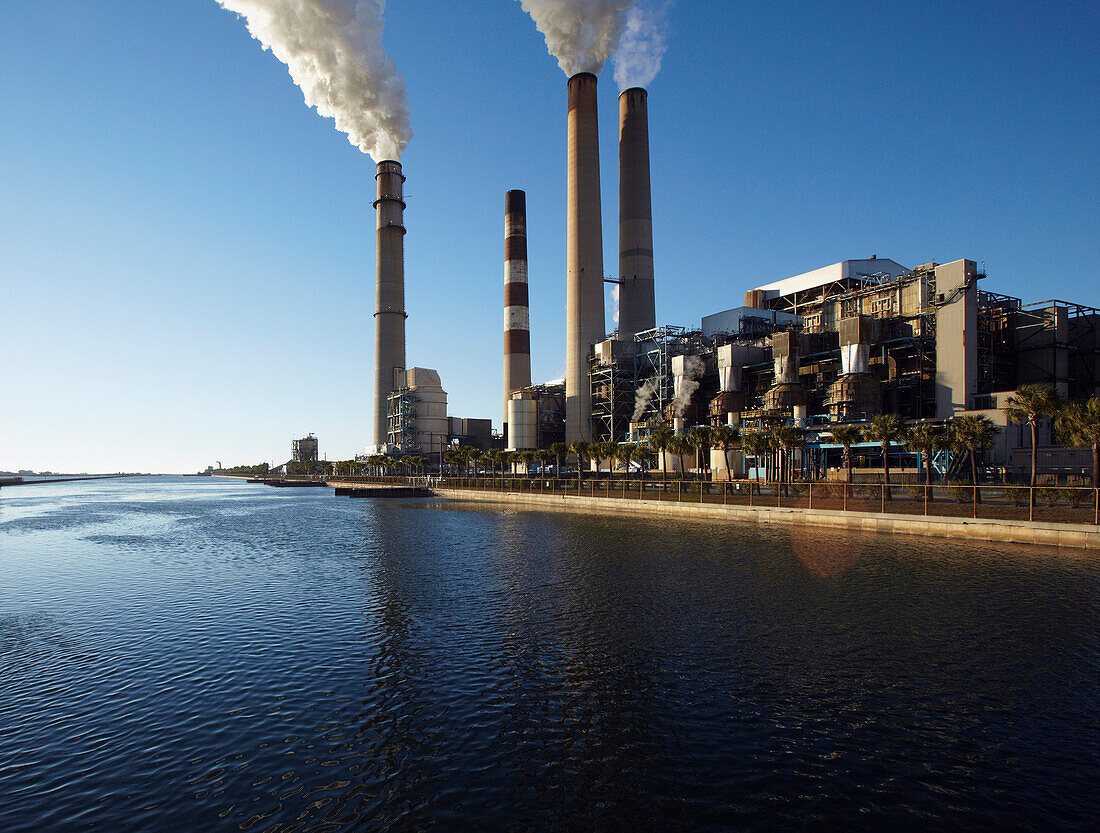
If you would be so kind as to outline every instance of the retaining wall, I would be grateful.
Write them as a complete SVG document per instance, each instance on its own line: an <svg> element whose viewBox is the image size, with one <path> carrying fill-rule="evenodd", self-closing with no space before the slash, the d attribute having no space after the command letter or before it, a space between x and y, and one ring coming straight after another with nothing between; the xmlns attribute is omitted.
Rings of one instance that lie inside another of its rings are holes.
<svg viewBox="0 0 1100 833"><path fill-rule="evenodd" d="M1100 528L1089 525L850 512L795 508L753 507L561 495L543 495L515 492L499 492L437 487L432 490L439 496L454 499L590 512L715 519L741 523L777 523L818 526L853 532L870 532L917 535L1089 549L1100 549Z"/></svg>

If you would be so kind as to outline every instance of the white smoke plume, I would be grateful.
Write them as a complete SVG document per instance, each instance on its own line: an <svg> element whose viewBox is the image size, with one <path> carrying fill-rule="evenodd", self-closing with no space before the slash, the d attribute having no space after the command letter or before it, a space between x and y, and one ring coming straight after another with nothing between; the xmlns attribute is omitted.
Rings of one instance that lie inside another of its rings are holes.
<svg viewBox="0 0 1100 833"><path fill-rule="evenodd" d="M620 284L612 284L609 295L611 310L611 318L615 325L618 325L619 321L620 297Z"/></svg>
<svg viewBox="0 0 1100 833"><path fill-rule="evenodd" d="M699 380L703 375L705 368L704 362L696 356L685 356L684 365L684 375L676 379L676 387L674 399L676 417L682 417L691 400L694 393L700 386Z"/></svg>
<svg viewBox="0 0 1100 833"><path fill-rule="evenodd" d="M315 108L321 116L334 118L337 129L347 134L350 143L377 161L399 160L411 137L406 84L382 46L384 0L216 0L223 7L243 17L252 36L287 66L292 79L302 90L306 104Z"/></svg>
<svg viewBox="0 0 1100 833"><path fill-rule="evenodd" d="M643 383L636 391L636 396L635 409L631 421L636 422L640 420L659 386L661 379L657 376L652 376Z"/></svg>
<svg viewBox="0 0 1100 833"><path fill-rule="evenodd" d="M600 73L607 59L616 49L626 21L626 12L636 0L519 0L523 9L532 17L538 29L544 36L549 51L557 60L564 73L570 77L580 72Z"/></svg>
<svg viewBox="0 0 1100 833"><path fill-rule="evenodd" d="M618 48L613 57L615 81L620 90L636 87L648 87L659 72L664 54L667 48L668 32L667 16L672 0L640 0L628 10Z"/></svg>

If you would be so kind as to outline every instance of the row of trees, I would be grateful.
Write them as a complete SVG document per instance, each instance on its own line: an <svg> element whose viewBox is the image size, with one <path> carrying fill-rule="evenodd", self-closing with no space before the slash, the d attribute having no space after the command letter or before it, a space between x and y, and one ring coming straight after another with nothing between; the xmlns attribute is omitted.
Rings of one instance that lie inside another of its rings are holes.
<svg viewBox="0 0 1100 833"><path fill-rule="evenodd" d="M553 464L558 474L569 455L577 460L577 480L583 480L584 467L591 461L608 460L612 471L634 465L643 472L659 459L662 477L667 479L666 460L669 455L678 458L680 471L687 471L686 458L693 457L697 469L709 475L711 449L722 450L728 480L733 480L729 455L735 449L758 460L770 460L767 468L781 484L795 479L795 451L806 447L806 432L792 425L779 425L767 430L722 426L695 426L682 436L666 427L654 427L645 443L555 443L545 449L520 451L484 450L459 445L443 452L443 461L454 475L488 470L492 476L516 473L518 467L547 469ZM918 454L925 482L931 483L933 456L944 449L967 460L971 482L977 484L979 455L995 443L997 428L987 416L969 413L950 421L946 427L924 422L908 425L896 414L883 414L862 425L848 424L834 425L826 431L842 449L849 483L852 479L852 448L861 443L875 443L882 449L884 482L890 484L890 449L906 448ZM1093 485L1100 471L1100 400L1093 398L1083 402L1062 402L1047 385L1024 385L1009 398L1003 411L1011 422L1030 426L1032 439L1031 486L1036 485L1038 427L1044 418L1052 418L1059 441L1068 446L1093 448ZM334 474L383 473L422 473L427 461L417 454L396 458L376 454L364 461L343 461L332 464Z"/></svg>
<svg viewBox="0 0 1100 833"><path fill-rule="evenodd" d="M239 465L215 470L219 473L238 475L245 475L253 477L263 477L267 475L269 470L269 465L265 463L253 465Z"/></svg>

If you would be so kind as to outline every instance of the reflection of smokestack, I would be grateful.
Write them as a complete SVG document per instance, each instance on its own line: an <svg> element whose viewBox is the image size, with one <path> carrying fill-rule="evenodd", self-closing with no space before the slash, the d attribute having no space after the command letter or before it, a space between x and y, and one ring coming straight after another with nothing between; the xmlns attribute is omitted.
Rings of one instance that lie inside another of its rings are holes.
<svg viewBox="0 0 1100 833"><path fill-rule="evenodd" d="M590 422L591 398L588 377L588 355L593 344L604 339L602 227L597 118L597 77L590 73L580 73L570 78L568 84L567 286L566 341L566 441L591 440Z"/></svg>
<svg viewBox="0 0 1100 833"><path fill-rule="evenodd" d="M506 192L505 243L504 345L503 387L505 435L508 435L508 403L514 390L531 385L527 247L525 193L521 189Z"/></svg>
<svg viewBox="0 0 1100 833"><path fill-rule="evenodd" d="M619 297L619 337L628 341L636 333L653 328L655 323L651 193L647 105L647 94L644 89L636 87L625 90L619 97L620 113L619 157L620 169L619 194L619 275L621 282Z"/></svg>
<svg viewBox="0 0 1100 833"><path fill-rule="evenodd" d="M395 161L378 162L376 175L377 197L374 203L377 217L376 248L376 272L374 444L379 445L386 443L388 426L387 397L397 384L397 372L405 370L405 330L403 252L403 239L405 232L403 224L403 184L405 180L401 172L401 164Z"/></svg>

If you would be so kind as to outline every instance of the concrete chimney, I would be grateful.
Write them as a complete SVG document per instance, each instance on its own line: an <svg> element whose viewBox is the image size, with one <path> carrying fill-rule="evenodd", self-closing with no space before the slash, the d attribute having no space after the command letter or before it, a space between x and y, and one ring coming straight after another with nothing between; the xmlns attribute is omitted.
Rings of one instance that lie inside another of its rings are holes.
<svg viewBox="0 0 1100 833"><path fill-rule="evenodd" d="M508 410L513 391L531 385L528 277L525 192L521 190L511 190L506 193L505 208L505 258L503 372L504 418L504 435L510 442Z"/></svg>
<svg viewBox="0 0 1100 833"><path fill-rule="evenodd" d="M400 163L393 161L378 162L376 175L377 197L373 204L377 214L376 249L375 376L374 409L374 445L386 445L388 426L387 397L397 385L405 369L405 327L403 253L404 224L403 177Z"/></svg>
<svg viewBox="0 0 1100 833"><path fill-rule="evenodd" d="M593 344L603 340L605 333L603 290L603 260L597 112L597 77L590 73L580 73L570 78L568 84L567 193L567 299L566 322L566 441L591 440L590 414L591 396L588 375L588 356Z"/></svg>
<svg viewBox="0 0 1100 833"><path fill-rule="evenodd" d="M619 293L619 338L630 341L635 334L655 327L654 276L652 241L652 216L647 101L647 90L635 87L620 93L619 100L619 275L621 281Z"/></svg>

